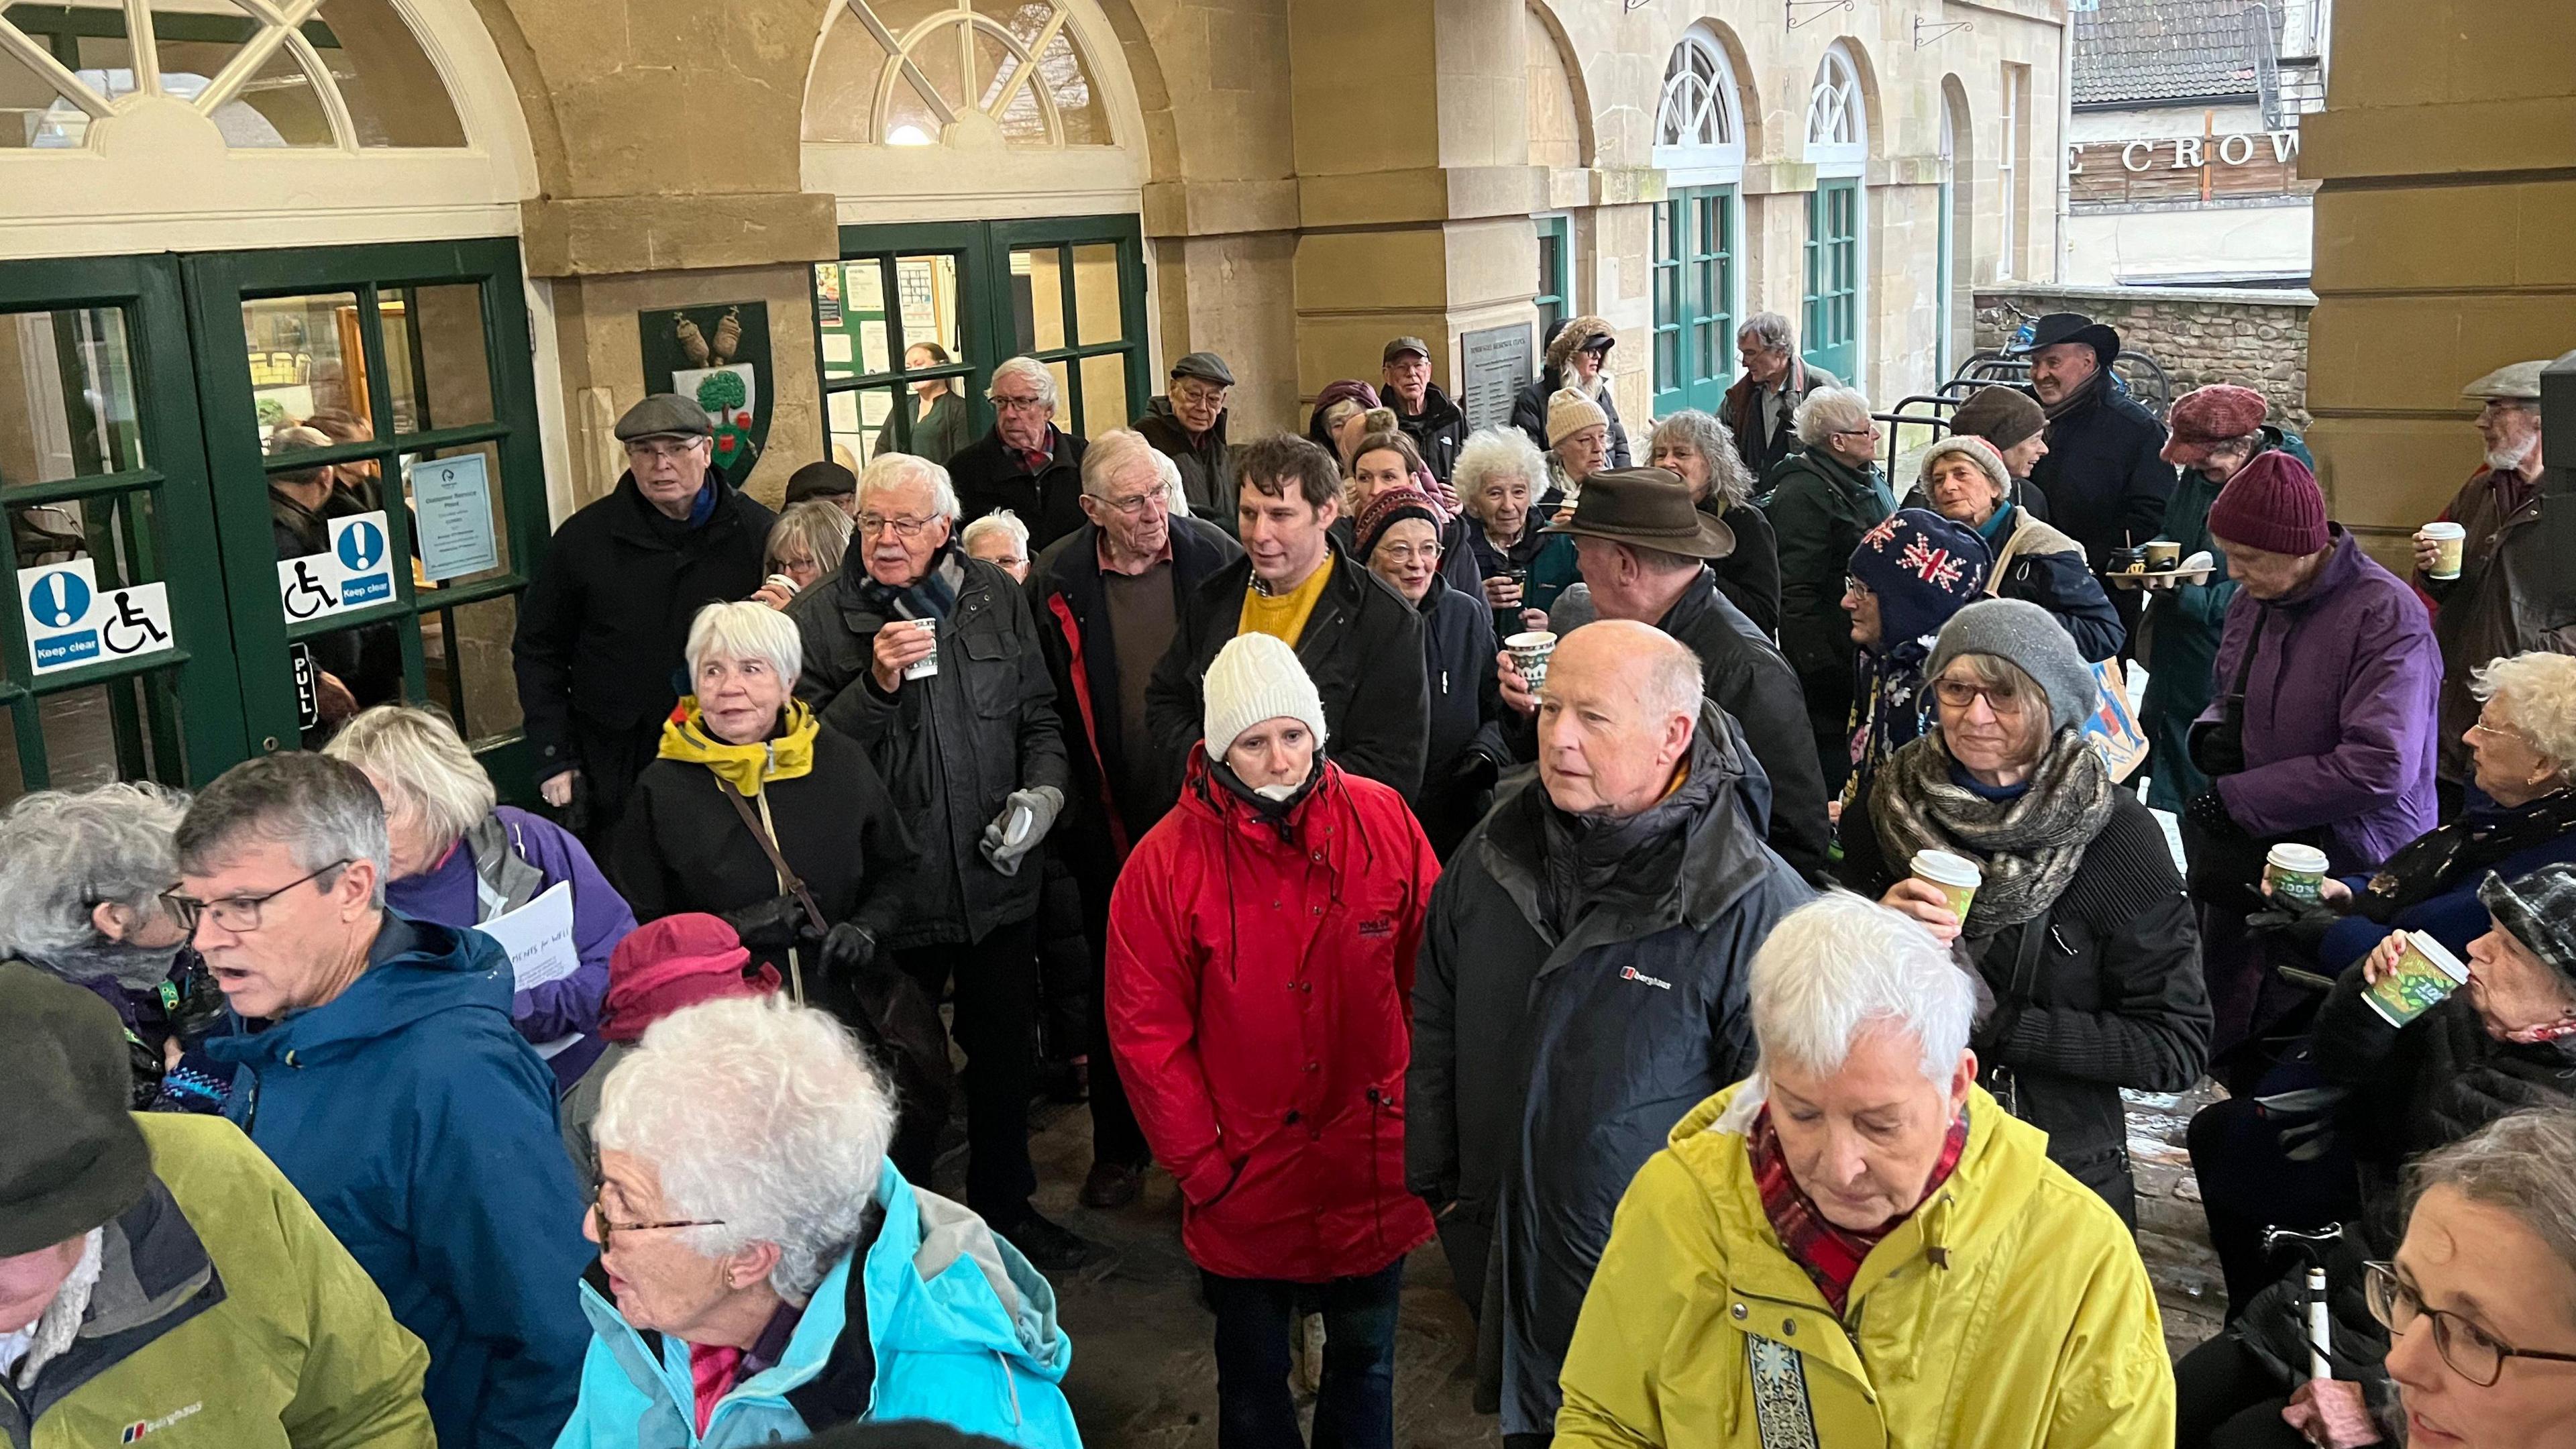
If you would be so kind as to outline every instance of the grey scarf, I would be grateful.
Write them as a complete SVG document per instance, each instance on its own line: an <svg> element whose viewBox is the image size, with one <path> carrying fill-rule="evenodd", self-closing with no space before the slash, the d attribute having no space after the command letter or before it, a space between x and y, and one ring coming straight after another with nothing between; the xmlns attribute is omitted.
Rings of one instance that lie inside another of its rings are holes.
<svg viewBox="0 0 2576 1449"><path fill-rule="evenodd" d="M2112 812L2114 786L2100 755L2074 727L2059 730L2032 772L2026 792L2012 799L1988 799L1951 778L1952 759L1936 727L1894 753L1871 782L1872 822L1890 869L1904 873L1915 851L1928 848L1963 854L1980 862L1984 874L1963 927L1967 936L1981 936L2029 920L2051 906L2072 880L2086 848Z"/></svg>

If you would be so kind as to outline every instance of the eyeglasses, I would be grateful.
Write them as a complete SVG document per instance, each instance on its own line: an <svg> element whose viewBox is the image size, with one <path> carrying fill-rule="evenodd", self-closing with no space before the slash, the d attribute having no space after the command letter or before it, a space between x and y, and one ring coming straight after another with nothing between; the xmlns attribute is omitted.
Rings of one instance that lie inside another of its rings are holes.
<svg viewBox="0 0 2576 1449"><path fill-rule="evenodd" d="M1168 497L1160 489L1123 499L1112 499L1098 495L1092 495L1093 501L1126 517L1138 517L1150 507L1160 503L1168 510Z"/></svg>
<svg viewBox="0 0 2576 1449"><path fill-rule="evenodd" d="M656 442L636 441L625 444L629 460L672 460L684 458L692 454L701 440L690 439L677 442Z"/></svg>
<svg viewBox="0 0 2576 1449"><path fill-rule="evenodd" d="M1878 436L1879 430L1875 423L1858 428L1853 428L1834 430L1832 437Z"/></svg>
<svg viewBox="0 0 2576 1449"><path fill-rule="evenodd" d="M1193 385L1175 385L1170 393L1175 402L1186 402L1194 405L1209 406L1220 404L1226 399L1229 389L1223 385L1209 384Z"/></svg>
<svg viewBox="0 0 2576 1449"><path fill-rule="evenodd" d="M1846 576L1845 591L1847 595L1865 598L1874 597L1874 591L1862 581L1855 577Z"/></svg>
<svg viewBox="0 0 2576 1449"><path fill-rule="evenodd" d="M937 519L897 518L869 513L859 515L855 521L856 532L862 537L873 537L888 529L901 539L910 540L918 537Z"/></svg>
<svg viewBox="0 0 2576 1449"><path fill-rule="evenodd" d="M595 1195L585 1205L589 1220L596 1232L599 1245L603 1256L612 1250L614 1234L676 1229L701 1226L725 1226L724 1220L678 1220L630 1223L616 1223L609 1219L605 1208Z"/></svg>
<svg viewBox="0 0 2576 1449"><path fill-rule="evenodd" d="M2435 1347L2445 1364L2478 1387L2492 1387L2500 1377L2505 1360L2515 1358L2576 1364L2576 1354L2520 1350L2501 1344L2459 1314L2426 1306L2417 1290L2400 1278L2392 1262L2365 1263L2365 1297L2372 1316L2394 1335L2406 1333L2419 1318L2430 1317Z"/></svg>
<svg viewBox="0 0 2576 1449"><path fill-rule="evenodd" d="M991 395L990 400L1000 412L1023 412L1043 410L1052 407L1052 403L1036 397L1022 396Z"/></svg>
<svg viewBox="0 0 2576 1449"><path fill-rule="evenodd" d="M1985 699L1990 710L1999 717L2019 716L2023 708L2023 701L2016 695L2007 695L1994 687L1944 677L1935 682L1936 695L1941 706L1964 711L1979 698Z"/></svg>
<svg viewBox="0 0 2576 1449"><path fill-rule="evenodd" d="M2528 738L2516 729L2509 727L2490 725L2482 717L2470 726L2472 732L2493 740L2505 740L2528 743Z"/></svg>
<svg viewBox="0 0 2576 1449"><path fill-rule="evenodd" d="M354 862L349 859L341 859L266 893L253 896L236 896L207 901L187 896L173 889L160 893L159 899L183 928L193 935L202 916L210 914L219 927L229 932L240 933L256 930L261 924L264 903Z"/></svg>
<svg viewBox="0 0 2576 1449"><path fill-rule="evenodd" d="M1417 561L1426 562L1436 561L1441 552L1440 545L1435 542L1417 545L1397 543L1381 545L1376 552L1396 564L1409 564Z"/></svg>

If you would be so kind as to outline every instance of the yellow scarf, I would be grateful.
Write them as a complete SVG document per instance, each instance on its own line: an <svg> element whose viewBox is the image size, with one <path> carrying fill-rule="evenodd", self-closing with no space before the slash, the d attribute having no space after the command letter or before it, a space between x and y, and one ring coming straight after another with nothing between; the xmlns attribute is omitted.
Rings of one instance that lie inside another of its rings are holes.
<svg viewBox="0 0 2576 1449"><path fill-rule="evenodd" d="M714 737L706 728L696 696L684 696L672 719L665 723L658 753L661 758L704 765L748 798L760 796L765 781L799 778L811 773L818 722L808 704L791 698L783 708L784 731L773 739L753 744L731 744Z"/></svg>

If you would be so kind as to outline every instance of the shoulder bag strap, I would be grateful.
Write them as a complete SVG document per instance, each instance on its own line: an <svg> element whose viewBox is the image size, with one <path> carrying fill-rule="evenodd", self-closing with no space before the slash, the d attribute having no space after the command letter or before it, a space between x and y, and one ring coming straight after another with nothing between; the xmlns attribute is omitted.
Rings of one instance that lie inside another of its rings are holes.
<svg viewBox="0 0 2576 1449"><path fill-rule="evenodd" d="M814 929L819 933L828 929L828 925L806 886L785 861L766 825L745 797L719 774L715 778L719 789L758 842L776 871L782 889L797 897Z"/></svg>

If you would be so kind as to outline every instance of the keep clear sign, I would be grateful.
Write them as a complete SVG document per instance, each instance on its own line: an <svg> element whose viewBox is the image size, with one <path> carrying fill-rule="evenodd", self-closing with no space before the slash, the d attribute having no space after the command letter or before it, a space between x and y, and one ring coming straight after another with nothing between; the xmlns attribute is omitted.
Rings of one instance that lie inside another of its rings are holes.
<svg viewBox="0 0 2576 1449"><path fill-rule="evenodd" d="M156 582L100 591L91 559L81 559L21 572L22 609L34 675L42 675L96 663L119 661L175 648L165 584Z"/></svg>
<svg viewBox="0 0 2576 1449"><path fill-rule="evenodd" d="M283 615L290 624L377 604L394 597L386 514L381 510L329 520L329 551L277 561L276 567Z"/></svg>

